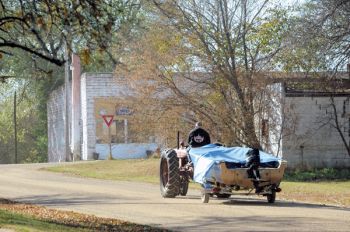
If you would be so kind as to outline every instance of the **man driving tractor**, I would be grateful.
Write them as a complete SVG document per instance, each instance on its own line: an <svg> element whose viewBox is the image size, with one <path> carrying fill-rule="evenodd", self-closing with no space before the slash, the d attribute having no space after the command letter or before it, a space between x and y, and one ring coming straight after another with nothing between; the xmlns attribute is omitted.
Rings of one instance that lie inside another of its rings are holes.
<svg viewBox="0 0 350 232"><path fill-rule="evenodd" d="M208 132L202 128L201 127L201 123L199 122L197 122L194 129L191 130L188 137L188 145L190 145L192 147L200 147L211 143L210 136Z"/></svg>
<svg viewBox="0 0 350 232"><path fill-rule="evenodd" d="M259 190L257 182L260 178L259 168L260 162L260 158L259 149L250 149L246 154L246 163L244 166L248 168L247 173L248 173L248 177L253 179L254 186L258 192ZM200 122L195 123L195 128L190 131L188 138L188 143L192 148L196 148L204 146L210 144L211 142L210 136L208 132L201 127L202 126Z"/></svg>

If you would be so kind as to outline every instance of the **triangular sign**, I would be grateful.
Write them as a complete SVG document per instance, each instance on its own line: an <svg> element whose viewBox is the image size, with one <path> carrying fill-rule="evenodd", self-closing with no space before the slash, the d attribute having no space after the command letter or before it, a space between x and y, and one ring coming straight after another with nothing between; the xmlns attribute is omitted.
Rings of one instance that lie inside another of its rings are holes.
<svg viewBox="0 0 350 232"><path fill-rule="evenodd" d="M102 115L103 118L105 123L106 123L107 127L111 127L109 126L111 125L113 121L114 115Z"/></svg>

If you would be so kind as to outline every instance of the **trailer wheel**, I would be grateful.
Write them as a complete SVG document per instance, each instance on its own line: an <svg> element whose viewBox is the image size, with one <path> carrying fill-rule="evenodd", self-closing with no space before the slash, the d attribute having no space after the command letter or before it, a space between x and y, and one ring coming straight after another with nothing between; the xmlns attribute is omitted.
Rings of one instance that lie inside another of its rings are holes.
<svg viewBox="0 0 350 232"><path fill-rule="evenodd" d="M267 199L268 203L274 203L276 198L276 191L273 190L271 194L267 194L266 197L267 195Z"/></svg>
<svg viewBox="0 0 350 232"><path fill-rule="evenodd" d="M179 192L181 196L186 196L188 191L189 183L187 179L182 177L181 176L180 187Z"/></svg>
<svg viewBox="0 0 350 232"><path fill-rule="evenodd" d="M180 185L179 166L179 161L176 153L174 150L170 149L163 152L162 151L160 162L160 187L161 195L165 198L173 198L179 194Z"/></svg>
<svg viewBox="0 0 350 232"><path fill-rule="evenodd" d="M208 193L202 193L201 199L202 201L202 203L208 203L209 201L210 194Z"/></svg>

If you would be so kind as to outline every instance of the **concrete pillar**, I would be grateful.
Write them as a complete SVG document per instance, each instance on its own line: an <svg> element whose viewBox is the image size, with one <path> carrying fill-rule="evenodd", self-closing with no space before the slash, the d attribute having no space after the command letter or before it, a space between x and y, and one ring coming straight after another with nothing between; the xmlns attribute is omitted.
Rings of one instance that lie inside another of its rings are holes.
<svg viewBox="0 0 350 232"><path fill-rule="evenodd" d="M72 108L71 112L72 114L71 116L72 120L71 127L72 125L71 132L71 150L73 154L73 160L80 160L81 158L80 143L80 129L81 107L81 97L80 99L81 91L81 74L80 59L78 55L72 54L72 63L71 67L72 73Z"/></svg>

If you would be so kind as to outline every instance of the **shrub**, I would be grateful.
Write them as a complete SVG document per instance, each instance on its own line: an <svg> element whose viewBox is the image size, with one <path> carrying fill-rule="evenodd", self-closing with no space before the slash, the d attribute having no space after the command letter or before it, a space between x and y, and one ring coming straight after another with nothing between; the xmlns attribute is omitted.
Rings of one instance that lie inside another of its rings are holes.
<svg viewBox="0 0 350 232"><path fill-rule="evenodd" d="M350 170L348 169L340 169L328 168L325 168L321 169L316 169L309 171L302 171L298 170L294 171L287 171L285 174L285 180L294 181L306 181L337 180L349 180L350 178Z"/></svg>

